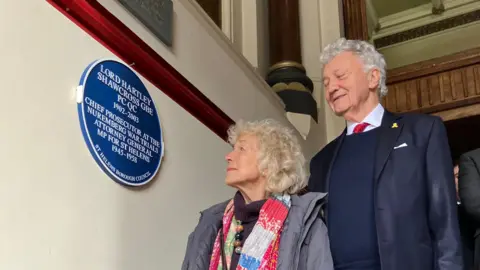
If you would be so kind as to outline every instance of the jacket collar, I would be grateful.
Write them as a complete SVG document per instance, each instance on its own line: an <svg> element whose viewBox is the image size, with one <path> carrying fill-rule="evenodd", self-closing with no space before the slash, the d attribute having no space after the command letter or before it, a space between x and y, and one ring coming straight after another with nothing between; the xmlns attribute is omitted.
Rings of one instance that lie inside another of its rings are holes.
<svg viewBox="0 0 480 270"><path fill-rule="evenodd" d="M307 217L313 212L315 208L327 195L327 193L318 193L307 193L300 196L296 195L292 195L291 202L291 208L295 207L295 211L298 211ZM224 212L230 200L228 200L221 203L215 205L201 212L202 218L209 223L215 224L222 220Z"/></svg>
<svg viewBox="0 0 480 270"><path fill-rule="evenodd" d="M385 112L380 129L379 140L377 144L376 152L375 165L375 181L378 181L385 165L391 152L392 152L396 142L402 131L404 126L403 123L400 123L402 116L393 114L387 111Z"/></svg>

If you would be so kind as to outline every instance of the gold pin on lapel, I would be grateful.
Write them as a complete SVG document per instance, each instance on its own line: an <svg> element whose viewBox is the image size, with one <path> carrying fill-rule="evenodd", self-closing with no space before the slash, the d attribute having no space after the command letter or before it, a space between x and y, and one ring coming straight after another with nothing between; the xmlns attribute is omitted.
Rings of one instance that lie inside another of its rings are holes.
<svg viewBox="0 0 480 270"><path fill-rule="evenodd" d="M393 123L393 124L391 128L398 128L398 124L397 123Z"/></svg>

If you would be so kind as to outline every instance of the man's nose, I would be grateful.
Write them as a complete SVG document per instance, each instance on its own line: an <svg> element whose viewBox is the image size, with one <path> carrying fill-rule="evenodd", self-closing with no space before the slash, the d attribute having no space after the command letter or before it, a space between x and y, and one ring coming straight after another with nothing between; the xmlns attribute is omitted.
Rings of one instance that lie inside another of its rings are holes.
<svg viewBox="0 0 480 270"><path fill-rule="evenodd" d="M337 91L338 91L339 88L337 83L333 82L328 85L326 90L327 94L332 95Z"/></svg>

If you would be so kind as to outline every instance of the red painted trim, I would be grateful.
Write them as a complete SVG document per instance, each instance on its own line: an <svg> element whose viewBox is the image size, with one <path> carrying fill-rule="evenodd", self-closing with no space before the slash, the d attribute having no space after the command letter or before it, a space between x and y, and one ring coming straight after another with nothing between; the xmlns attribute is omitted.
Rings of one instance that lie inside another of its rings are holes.
<svg viewBox="0 0 480 270"><path fill-rule="evenodd" d="M125 25L98 2L91 0L46 0L71 20L126 63L136 63L131 67L153 84L223 139L226 140L226 132L229 126L235 122L221 110L175 69Z"/></svg>

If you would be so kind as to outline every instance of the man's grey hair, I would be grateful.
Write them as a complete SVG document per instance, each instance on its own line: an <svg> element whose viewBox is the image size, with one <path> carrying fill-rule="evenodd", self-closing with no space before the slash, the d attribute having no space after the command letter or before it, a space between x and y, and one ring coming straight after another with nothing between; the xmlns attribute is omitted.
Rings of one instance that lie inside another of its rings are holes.
<svg viewBox="0 0 480 270"><path fill-rule="evenodd" d="M298 141L292 129L284 126L272 119L247 122L240 120L228 130L228 142L233 146L241 135L254 135L258 141L258 152L257 161L258 167L261 172L265 172L265 176L267 181L266 192L271 193L282 193L295 194L302 190L306 185L307 177L305 165L306 161Z"/></svg>
<svg viewBox="0 0 480 270"><path fill-rule="evenodd" d="M376 67L380 72L380 76L379 85L377 90L379 97L383 97L387 95L388 91L386 84L386 63L383 55L378 52L373 45L365 41L357 40L348 40L344 38L341 38L326 46L323 50L320 59L320 60L324 66L331 61L335 57L339 54L346 51L354 53L360 57L364 65L365 72L367 72Z"/></svg>

